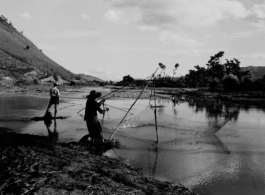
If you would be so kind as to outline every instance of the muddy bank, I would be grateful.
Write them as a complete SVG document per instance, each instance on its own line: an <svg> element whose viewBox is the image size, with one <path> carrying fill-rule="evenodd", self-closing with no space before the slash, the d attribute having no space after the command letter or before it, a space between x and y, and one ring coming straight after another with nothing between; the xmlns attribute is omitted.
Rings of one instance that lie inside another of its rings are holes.
<svg viewBox="0 0 265 195"><path fill-rule="evenodd" d="M44 136L31 135L25 134L17 134L6 128L0 128L0 194L94 194L164 194L193 195L197 194L180 185L177 186L167 182L163 182L143 176L141 170L132 167L122 161L99 155L91 145L80 145L77 143L59 143Z"/></svg>

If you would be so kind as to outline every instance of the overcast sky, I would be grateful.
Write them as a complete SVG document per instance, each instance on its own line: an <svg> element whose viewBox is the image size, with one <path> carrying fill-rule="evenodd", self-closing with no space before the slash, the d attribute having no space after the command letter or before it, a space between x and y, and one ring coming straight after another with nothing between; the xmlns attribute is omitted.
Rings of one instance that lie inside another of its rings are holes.
<svg viewBox="0 0 265 195"><path fill-rule="evenodd" d="M152 74L160 62L166 65L168 73L171 74L175 64L179 62L180 66L177 72L177 76L183 76L196 65L204 66L210 57L220 51L225 51L224 59L238 58L241 62L241 66L265 66L265 0L238 0L234 1L228 0L0 0L0 15L4 15L14 26L19 31L23 31L24 35L32 41L49 57L62 66L75 73L83 73L95 76L105 80L121 80L123 76L130 74L134 78L143 78Z"/></svg>

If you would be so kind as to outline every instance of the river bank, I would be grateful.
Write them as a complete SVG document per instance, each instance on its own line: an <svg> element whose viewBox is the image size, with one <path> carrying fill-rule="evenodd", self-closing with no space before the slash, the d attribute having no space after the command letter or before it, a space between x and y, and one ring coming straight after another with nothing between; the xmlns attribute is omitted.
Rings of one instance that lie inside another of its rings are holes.
<svg viewBox="0 0 265 195"><path fill-rule="evenodd" d="M192 89L170 88L156 88L156 99L171 99L172 96L177 95L175 96L187 95L191 97L196 97L208 100L214 100L245 105L248 106L252 106L265 108L265 93L260 91L255 91L233 92L212 92L205 90ZM49 92L50 86L28 86L20 87L16 86L14 87L0 87L0 95L12 94L17 95L31 95L49 97ZM136 98L137 98L142 89L138 88L131 88L129 89L124 89L119 91L119 92L106 97L106 98L111 99ZM71 94L78 93L83 91L81 86L60 86L59 88L62 94ZM95 89L102 93L103 97L111 91L119 88L112 86L102 88L96 87L91 87L91 90ZM151 88L147 88L140 97L140 99L149 99L151 94ZM103 90L108 88L110 91Z"/></svg>
<svg viewBox="0 0 265 195"><path fill-rule="evenodd" d="M197 195L193 192L181 185L173 185L168 182L163 182L143 176L140 169L134 168L122 161L94 154L93 147L83 146L76 143L59 143L49 139L45 136L13 133L10 129L1 127L0 130L0 182L0 194L92 194L167 194L190 195Z"/></svg>

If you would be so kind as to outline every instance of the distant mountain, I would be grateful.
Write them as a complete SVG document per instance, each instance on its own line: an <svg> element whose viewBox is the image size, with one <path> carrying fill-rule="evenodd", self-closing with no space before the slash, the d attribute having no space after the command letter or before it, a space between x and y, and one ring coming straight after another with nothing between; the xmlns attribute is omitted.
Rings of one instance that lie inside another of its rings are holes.
<svg viewBox="0 0 265 195"><path fill-rule="evenodd" d="M265 66L250 66L246 67L241 67L241 69L245 71L246 70L250 71L251 77L253 79L255 79L263 77L265 74Z"/></svg>
<svg viewBox="0 0 265 195"><path fill-rule="evenodd" d="M102 80L98 78L87 75L82 75L82 76L75 74L61 66L52 60L43 53L36 45L23 35L23 32L18 32L10 22L2 15L0 18L0 85L11 85L20 83L23 84L32 84L52 82L56 81L62 83L89 84L93 84L93 80L98 82L102 82Z"/></svg>
<svg viewBox="0 0 265 195"><path fill-rule="evenodd" d="M81 74L78 74L76 75L83 79L87 81L93 81L104 82L104 80L98 78L93 76Z"/></svg>

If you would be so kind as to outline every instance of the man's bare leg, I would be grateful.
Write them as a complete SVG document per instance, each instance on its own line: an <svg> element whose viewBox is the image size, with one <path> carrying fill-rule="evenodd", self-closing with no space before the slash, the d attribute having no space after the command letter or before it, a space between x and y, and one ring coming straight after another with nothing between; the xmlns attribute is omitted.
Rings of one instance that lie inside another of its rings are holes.
<svg viewBox="0 0 265 195"><path fill-rule="evenodd" d="M57 112L57 104L54 104L54 112L55 110L54 114L54 118L56 118Z"/></svg>

